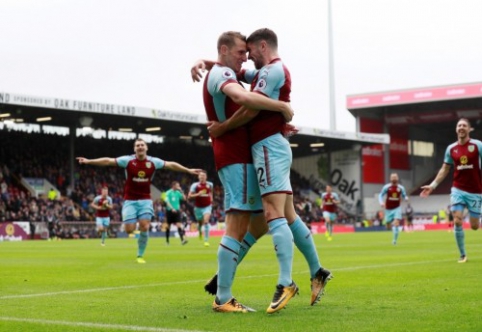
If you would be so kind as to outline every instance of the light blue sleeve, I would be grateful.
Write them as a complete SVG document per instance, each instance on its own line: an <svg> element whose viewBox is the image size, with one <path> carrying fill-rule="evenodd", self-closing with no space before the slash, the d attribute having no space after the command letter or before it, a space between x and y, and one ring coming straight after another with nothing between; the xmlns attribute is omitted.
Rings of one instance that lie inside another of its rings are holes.
<svg viewBox="0 0 482 332"><path fill-rule="evenodd" d="M400 185L402 197L405 199L407 199L407 196L406 191L404 187L405 186L402 186Z"/></svg>
<svg viewBox="0 0 482 332"><path fill-rule="evenodd" d="M244 69L244 74L241 79L243 81L249 84L251 84L254 79L254 78L258 72L258 70L254 69L246 69L245 71Z"/></svg>
<svg viewBox="0 0 482 332"><path fill-rule="evenodd" d="M479 157L482 158L482 141L477 140L476 139L474 143L477 145L479 153Z"/></svg>
<svg viewBox="0 0 482 332"><path fill-rule="evenodd" d="M383 186L382 190L379 195L379 202L380 204L384 204L384 197L387 193L388 187L388 185L384 185L384 188Z"/></svg>
<svg viewBox="0 0 482 332"><path fill-rule="evenodd" d="M454 164L454 162L450 154L450 151L453 145L454 144L452 144L448 146L445 152L444 159L444 163L452 165Z"/></svg>
<svg viewBox="0 0 482 332"><path fill-rule="evenodd" d="M279 95L279 91L280 87L284 84L285 79L285 75L283 70L281 66L275 65L269 65L261 69L254 91L259 92L273 99L278 99Z"/></svg>
<svg viewBox="0 0 482 332"><path fill-rule="evenodd" d="M192 184L189 191L192 193L195 193L195 190L198 182L196 182Z"/></svg>
<svg viewBox="0 0 482 332"><path fill-rule="evenodd" d="M113 201L111 197L109 195L107 198L109 206L110 205L114 204L113 203Z"/></svg>
<svg viewBox="0 0 482 332"><path fill-rule="evenodd" d="M237 77L235 73L231 68L227 67L219 66L215 66L211 71L207 83L208 91L213 94L217 94L222 93L222 89L228 81L232 81L237 82Z"/></svg>
<svg viewBox="0 0 482 332"><path fill-rule="evenodd" d="M208 183L211 189L214 189L214 187L213 183L208 181L207 183Z"/></svg>
<svg viewBox="0 0 482 332"><path fill-rule="evenodd" d="M159 158L155 157L148 157L151 162L153 162L154 165L156 170L164 168L165 164L165 161Z"/></svg>
<svg viewBox="0 0 482 332"><path fill-rule="evenodd" d="M100 201L101 196L99 195L100 196L96 196L93 201L94 204L98 205L99 199Z"/></svg>
<svg viewBox="0 0 482 332"><path fill-rule="evenodd" d="M333 193L334 197L336 201L340 201L339 195L337 193Z"/></svg>
<svg viewBox="0 0 482 332"><path fill-rule="evenodd" d="M135 157L132 155L125 155L127 156L123 156L116 158L116 162L118 166L122 168L126 168L130 160L131 160Z"/></svg>

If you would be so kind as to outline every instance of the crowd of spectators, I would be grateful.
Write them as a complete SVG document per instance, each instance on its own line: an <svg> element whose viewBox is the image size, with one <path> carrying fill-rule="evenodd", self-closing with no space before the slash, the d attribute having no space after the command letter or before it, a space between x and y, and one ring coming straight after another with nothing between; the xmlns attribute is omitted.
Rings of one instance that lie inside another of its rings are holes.
<svg viewBox="0 0 482 332"><path fill-rule="evenodd" d="M113 201L113 208L111 212L111 221L120 223L123 200L124 170L116 167L97 167L74 164L73 182L70 175L71 156L70 151L70 141L67 137L50 134L23 133L1 130L0 137L1 144L0 149L0 221L19 221L46 222L48 216L54 216L59 226L54 231L60 236L69 237L73 234L64 234L60 224L64 222L92 222L94 218L94 211L90 205L95 196L99 194L103 186L107 186ZM212 151L210 147L196 145L190 141L165 144L148 144L149 148L148 154L166 160L179 162L188 167L203 168L208 172L208 179L214 183L212 224L224 221L223 196L223 189L214 168ZM80 137L75 140L75 156L83 156L88 158L115 157L134 153L132 141L120 140L99 140L88 137ZM321 221L322 215L317 202L301 195L309 189L309 182L292 170L291 176L296 210L305 222ZM35 198L19 184L22 177L45 178L58 189L62 195L54 200L49 200L46 194ZM186 197L191 184L198 179L188 174L160 170L156 174L152 184L162 192L168 191L172 181L179 181ZM165 204L160 197L154 199L155 221L162 223L165 217ZM194 223L192 202L187 201L182 204L182 216L186 224ZM85 232L80 229L76 234L81 238ZM340 213L341 223L346 215Z"/></svg>

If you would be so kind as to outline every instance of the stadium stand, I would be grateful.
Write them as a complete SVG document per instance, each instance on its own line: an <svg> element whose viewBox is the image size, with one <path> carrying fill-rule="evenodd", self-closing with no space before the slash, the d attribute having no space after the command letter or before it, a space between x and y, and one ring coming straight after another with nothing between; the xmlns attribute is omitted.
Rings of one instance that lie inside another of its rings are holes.
<svg viewBox="0 0 482 332"><path fill-rule="evenodd" d="M0 165L2 172L0 183L4 188L7 183L8 188L0 201L0 221L22 221L43 222L48 210L53 209L55 216L59 221L59 237L78 238L96 236L92 231L93 227L84 228L80 222L89 222L93 226L94 210L89 206L94 197L99 194L102 187L107 185L114 204L110 221L120 223L123 198L124 173L122 169L114 167L105 168L74 164L73 183L70 178L70 143L68 137L51 134L26 133L2 130L0 134L1 141L0 156L4 164ZM211 148L180 141L167 144L149 143L149 154L167 160L175 160L187 166L206 169L210 180L214 183L214 197L211 223L215 224L224 220L223 199L223 189L215 171ZM95 158L107 156L114 157L133 153L132 142L123 140L100 140L89 137L78 137L75 141L75 155ZM319 205L303 194L311 190L309 181L292 169L291 176L295 205L297 211L307 223L322 221ZM36 197L22 186L20 182L21 177L45 178L59 190L61 197L52 202L44 195ZM162 193L169 189L173 180L179 181L185 193L196 178L182 173L158 171L152 184ZM156 216L154 221L161 224L165 215L165 204L160 197L154 197ZM189 200L182 205L185 222L190 224L194 221L192 204ZM355 222L344 213L339 213L339 223Z"/></svg>

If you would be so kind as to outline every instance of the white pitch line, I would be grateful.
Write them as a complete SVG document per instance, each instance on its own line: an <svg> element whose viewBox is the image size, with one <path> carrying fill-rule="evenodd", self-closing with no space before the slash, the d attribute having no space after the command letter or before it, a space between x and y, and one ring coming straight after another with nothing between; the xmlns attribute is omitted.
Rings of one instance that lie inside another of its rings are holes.
<svg viewBox="0 0 482 332"><path fill-rule="evenodd" d="M456 260L452 259L445 259L441 260L422 261L414 262L405 262L388 264L378 265L371 265L354 267L350 267L335 269L332 270L334 271L353 271L362 269L379 268L386 267L405 266L412 265L429 264L434 263L451 262L456 262Z"/></svg>
<svg viewBox="0 0 482 332"><path fill-rule="evenodd" d="M58 321L54 320L32 319L25 318L5 317L0 316L0 320L7 321L19 322L40 324L55 325L60 325L74 327L82 327L104 329L113 329L131 331L163 332L204 332L206 331L177 329L162 328L142 326L135 326L115 324L106 324L86 322L80 322Z"/></svg>
<svg viewBox="0 0 482 332"><path fill-rule="evenodd" d="M159 283L154 284L138 285L133 285L113 287L98 288L78 290L63 291L43 293L32 294L12 295L1 296L0 300L7 299L11 299L26 298L46 296L63 295L63 294L68 295L78 293L87 293L92 292L107 291L127 289L132 289L148 287L153 287L173 285L182 284L188 284L200 282L206 282L206 280L193 280L173 282Z"/></svg>
<svg viewBox="0 0 482 332"><path fill-rule="evenodd" d="M200 280L193 280L173 282L158 283L154 284L140 285L133 285L113 287L98 288L78 290L63 291L43 293L30 294L12 295L0 296L0 300L13 299L39 297L46 296L67 295L79 293L85 293L107 291L112 291L126 289L132 289L148 287L159 287L173 285L184 284L203 283L207 281L204 279ZM364 269L382 268L386 267L403 266L425 264L445 262L450 262L450 259L446 259L442 260L423 261L411 262L404 262L389 264L382 264L359 266L334 269L329 269L333 272L340 271L352 271ZM267 274L263 275L243 276L236 277L236 279L250 279L270 277L276 276L279 274ZM293 272L293 274L304 274L308 271L303 271Z"/></svg>

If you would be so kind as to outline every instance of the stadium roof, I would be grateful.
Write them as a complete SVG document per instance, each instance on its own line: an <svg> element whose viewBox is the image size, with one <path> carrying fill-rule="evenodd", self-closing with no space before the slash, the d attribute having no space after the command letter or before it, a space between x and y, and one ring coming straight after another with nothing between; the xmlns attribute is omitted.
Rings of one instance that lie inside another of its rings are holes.
<svg viewBox="0 0 482 332"><path fill-rule="evenodd" d="M355 117L383 119L386 124L392 126L409 126L415 132L421 135L420 139L426 140L423 134L430 135L430 140L437 142L445 143L455 139L455 124L460 117L469 118L475 130L474 137L481 135L482 123L482 82L430 87L352 95L347 97L347 108Z"/></svg>
<svg viewBox="0 0 482 332"><path fill-rule="evenodd" d="M206 121L205 115L183 113L149 108L145 108L129 105L122 105L56 98L39 97L5 92L0 94L0 120L21 121L25 123L38 123L39 118L51 118L43 124L75 128L90 127L97 129L109 130L130 129L137 133L149 133L169 137L190 137L207 140L208 132L205 125ZM389 136L385 134L374 134L356 133L326 130L315 128L299 127L299 133L291 138L290 142L298 146L292 150L296 157L324 150L334 151L353 148L360 145L382 143L389 144ZM311 144L324 143L324 147L312 147ZM159 131L152 132L147 128L160 127Z"/></svg>

